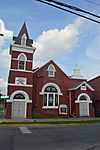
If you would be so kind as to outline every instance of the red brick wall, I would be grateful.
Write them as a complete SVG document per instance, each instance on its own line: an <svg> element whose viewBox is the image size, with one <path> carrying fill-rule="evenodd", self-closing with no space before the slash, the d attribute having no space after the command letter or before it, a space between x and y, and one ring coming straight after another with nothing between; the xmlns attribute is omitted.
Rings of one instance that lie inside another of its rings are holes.
<svg viewBox="0 0 100 150"><path fill-rule="evenodd" d="M93 100L94 112L96 117L100 117L100 76L97 77L93 79L88 82L94 89L95 90L93 94Z"/></svg>
<svg viewBox="0 0 100 150"><path fill-rule="evenodd" d="M27 103L27 113L26 118L31 119L32 117L32 103Z"/></svg>
<svg viewBox="0 0 100 150"><path fill-rule="evenodd" d="M95 90L93 96L93 100L99 100L100 102L100 76L97 77L93 79L88 82L94 89Z"/></svg>
<svg viewBox="0 0 100 150"><path fill-rule="evenodd" d="M18 60L12 60L11 63L11 69L18 69Z"/></svg>
<svg viewBox="0 0 100 150"><path fill-rule="evenodd" d="M33 53L22 52L18 51L12 51L12 58L16 58L17 59L19 55L19 54L23 53L27 56L27 60L33 60Z"/></svg>
<svg viewBox="0 0 100 150"><path fill-rule="evenodd" d="M89 95L91 101L93 102L93 91L91 91L88 89L83 91L79 89L78 89L74 91L71 91L72 99L72 114L78 117L79 117L79 103L75 103L75 102L78 98L79 95L83 93L87 94L88 95ZM94 116L94 111L93 104L90 103L89 106L90 110L89 108L90 111L89 112L91 117Z"/></svg>
<svg viewBox="0 0 100 150"><path fill-rule="evenodd" d="M23 72L19 71L21 72L17 71L10 71L8 79L8 83L13 83L14 85L15 81L15 77L22 77L27 78L27 84L28 84L32 85L33 83L33 73L27 72Z"/></svg>
<svg viewBox="0 0 100 150"><path fill-rule="evenodd" d="M32 69L32 62L28 62L29 61L32 61L33 59L33 53L21 52L16 51L12 51L11 60L11 69L18 69L18 60L15 59L18 59L19 54L24 53L26 56L28 61L27 60L26 63L26 70L27 70L31 71Z"/></svg>
<svg viewBox="0 0 100 150"><path fill-rule="evenodd" d="M88 94L91 100L94 99L92 97L93 91L88 90L88 89L83 91L83 90L78 89L78 90L75 91L75 95L74 99L77 100L79 95L83 93L87 94L87 96Z"/></svg>
<svg viewBox="0 0 100 150"><path fill-rule="evenodd" d="M50 61L48 64L47 64L39 70L38 71L34 73L34 83L33 88L34 86L33 93L33 105L34 103L33 107L34 107L33 109L37 112L38 112L42 115L48 116L47 115L57 116L59 115L58 110L59 109L42 109L43 105L43 95L38 94L41 92L43 86L48 83L54 83L58 85L61 91L62 94L63 92L63 97L61 94L59 97L59 103L62 104L67 104L65 105L69 106L69 98L68 90L70 82L70 80L67 76L67 75L64 74L63 71L61 71L52 61L52 63L55 67L56 71L56 73L55 77L48 77L47 69L48 67L51 63ZM68 108L68 117L69 115L69 107Z"/></svg>
<svg viewBox="0 0 100 150"><path fill-rule="evenodd" d="M12 106L12 103L10 102L8 103L6 103L6 113L5 118L7 119L11 119Z"/></svg>
<svg viewBox="0 0 100 150"><path fill-rule="evenodd" d="M24 91L29 95L29 99L32 100L32 94L33 88L32 87L28 87L18 86L10 86L9 84L8 89L8 94L9 96L14 92L18 90L20 90Z"/></svg>
<svg viewBox="0 0 100 150"><path fill-rule="evenodd" d="M20 77L27 78L27 83L25 84L32 85L33 85L33 73L31 72L24 72L27 71L32 71L32 67L33 53L22 52L18 51L13 51L12 49L11 54L11 64L10 69L15 69L14 71L12 70L9 71L8 82L8 84L15 84L15 79L16 77ZM21 90L26 92L29 96L29 99L32 100L33 96L32 97L33 87L21 86L8 85L8 95L11 96L11 94L17 90ZM26 63L26 69L25 71L21 71L17 70L18 68L18 59L17 61L19 54L20 54L23 53L25 54L27 58ZM11 111L12 103L7 103L6 119L7 118L11 118L11 114L12 110ZM27 118L32 118L32 105L30 102L27 106Z"/></svg>

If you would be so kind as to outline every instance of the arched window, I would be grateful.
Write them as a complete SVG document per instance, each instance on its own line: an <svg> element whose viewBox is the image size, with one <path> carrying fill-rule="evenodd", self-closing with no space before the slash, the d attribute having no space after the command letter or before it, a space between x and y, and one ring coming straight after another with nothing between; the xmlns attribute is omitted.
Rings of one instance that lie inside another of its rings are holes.
<svg viewBox="0 0 100 150"><path fill-rule="evenodd" d="M48 76L51 77L55 77L55 72L56 72L55 68L52 64L50 65L49 65L47 70L48 72Z"/></svg>
<svg viewBox="0 0 100 150"><path fill-rule="evenodd" d="M86 102L87 98L85 95L83 95L79 98L80 102L81 100L85 100Z"/></svg>
<svg viewBox="0 0 100 150"><path fill-rule="evenodd" d="M25 99L24 95L20 93L19 93L15 95L13 99Z"/></svg>
<svg viewBox="0 0 100 150"><path fill-rule="evenodd" d="M91 103L92 103L92 102L89 95L85 93L81 93L78 97L76 101L74 102L79 103L84 102Z"/></svg>
<svg viewBox="0 0 100 150"><path fill-rule="evenodd" d="M43 105L45 107L49 107L47 108L51 107L50 108L58 106L59 102L59 98L58 91L54 86L49 86L45 88L44 92Z"/></svg>
<svg viewBox="0 0 100 150"><path fill-rule="evenodd" d="M26 42L27 38L25 33L24 33L21 38L21 44L22 46L26 46Z"/></svg>
<svg viewBox="0 0 100 150"><path fill-rule="evenodd" d="M25 70L26 61L25 56L26 55L22 54L19 56L18 65L18 69Z"/></svg>
<svg viewBox="0 0 100 150"><path fill-rule="evenodd" d="M58 92L56 88L52 86L48 86L44 91L45 92Z"/></svg>

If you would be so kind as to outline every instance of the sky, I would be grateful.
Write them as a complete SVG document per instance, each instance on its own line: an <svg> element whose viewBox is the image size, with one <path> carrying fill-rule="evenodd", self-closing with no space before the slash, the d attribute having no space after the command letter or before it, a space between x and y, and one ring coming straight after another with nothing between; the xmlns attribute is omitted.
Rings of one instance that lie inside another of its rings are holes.
<svg viewBox="0 0 100 150"><path fill-rule="evenodd" d="M0 33L4 33L4 37L0 37L0 90L2 90L2 93L5 94L7 90L7 82L10 64L10 60L9 49L12 42L12 37L17 36L24 22L26 22L26 24L30 38L34 41L33 45L36 49L33 59L33 68L40 67L52 59L65 73L69 76L73 74L73 70L76 64L77 64L80 70L82 75L88 80L100 75L100 24L95 23L72 14L49 6L35 1L36 0L1 0L0 7ZM98 0L84 0L60 0L58 1L63 2L85 10L91 12L100 16L100 1Z"/></svg>

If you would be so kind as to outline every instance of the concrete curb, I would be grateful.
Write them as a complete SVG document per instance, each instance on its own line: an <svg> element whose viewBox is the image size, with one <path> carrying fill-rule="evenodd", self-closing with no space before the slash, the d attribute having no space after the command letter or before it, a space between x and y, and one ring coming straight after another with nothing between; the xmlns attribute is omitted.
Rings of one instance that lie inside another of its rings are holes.
<svg viewBox="0 0 100 150"><path fill-rule="evenodd" d="M73 119L75 118L63 119L64 118L58 119L53 119L55 118L51 119L53 118L49 119L49 118L47 119L18 119L20 120L16 119L6 119L8 120L4 119L1 119L0 122L0 126L67 126L72 125L76 126L74 125L87 124L91 124L100 123L100 118L81 118Z"/></svg>

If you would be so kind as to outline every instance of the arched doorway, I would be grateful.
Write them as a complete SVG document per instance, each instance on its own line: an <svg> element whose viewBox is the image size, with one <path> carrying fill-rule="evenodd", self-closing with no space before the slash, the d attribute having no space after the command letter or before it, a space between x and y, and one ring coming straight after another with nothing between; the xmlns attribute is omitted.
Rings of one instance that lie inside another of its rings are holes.
<svg viewBox="0 0 100 150"><path fill-rule="evenodd" d="M91 115L90 114L89 107L89 103L91 103L90 98L87 94L83 93L84 94L80 94L78 98L78 101L77 101L79 104L79 113L80 117L83 117Z"/></svg>
<svg viewBox="0 0 100 150"><path fill-rule="evenodd" d="M29 98L26 92L22 91L16 91L10 96L13 98L12 103L12 118L26 118L27 105L27 101Z"/></svg>
<svg viewBox="0 0 100 150"><path fill-rule="evenodd" d="M25 116L25 98L23 94L19 93L15 95L13 99L13 100L12 110L13 118L24 118Z"/></svg>

